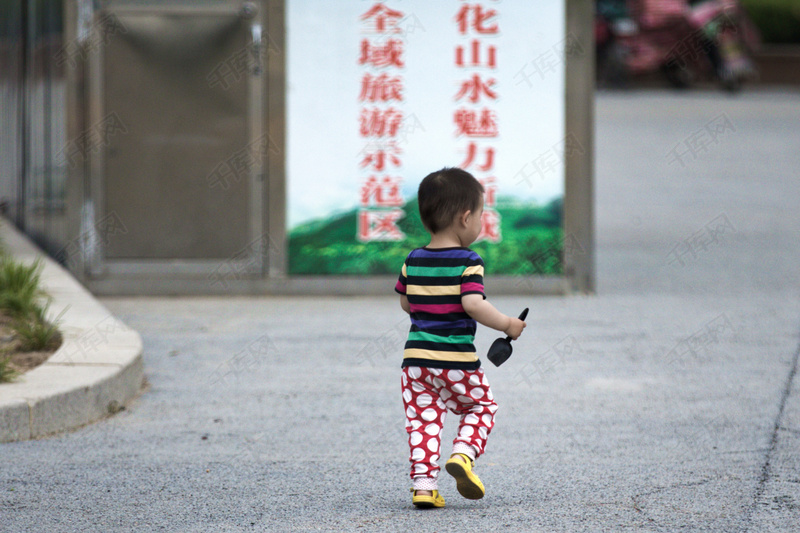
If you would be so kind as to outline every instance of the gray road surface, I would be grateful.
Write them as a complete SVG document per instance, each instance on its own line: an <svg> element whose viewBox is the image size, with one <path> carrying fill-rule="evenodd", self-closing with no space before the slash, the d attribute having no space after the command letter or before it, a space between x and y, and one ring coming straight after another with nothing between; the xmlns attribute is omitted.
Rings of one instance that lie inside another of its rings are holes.
<svg viewBox="0 0 800 533"><path fill-rule="evenodd" d="M486 453L477 466L488 495L478 502L461 499L448 475L441 477L447 508L421 512L411 508L398 369L406 320L395 298L199 298L107 299L104 303L143 335L149 390L122 413L90 427L44 440L0 445L0 532L234 531L587 531L701 531L736 532L798 531L800 520L800 379L796 376L800 330L800 93L750 92L732 98L720 93L629 92L600 94L597 101L597 174L598 296L558 298L489 297L509 314L530 305L529 327L504 367L485 366L501 408ZM486 350L496 334L484 328L478 333L478 350ZM447 441L453 434L453 416L446 426Z"/></svg>

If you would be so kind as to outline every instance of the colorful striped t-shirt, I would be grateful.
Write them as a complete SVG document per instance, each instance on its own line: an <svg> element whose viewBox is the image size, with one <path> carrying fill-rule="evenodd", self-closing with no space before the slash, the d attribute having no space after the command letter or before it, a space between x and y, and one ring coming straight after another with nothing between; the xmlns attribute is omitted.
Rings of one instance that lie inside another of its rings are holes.
<svg viewBox="0 0 800 533"><path fill-rule="evenodd" d="M411 328L405 345L403 366L419 366L454 369L475 370L481 366L473 343L477 324L464 310L461 301L462 296L468 294L481 294L485 299L483 282L484 264L479 255L471 250L463 247L435 249L423 248L414 249L407 257L395 288L396 292L407 296L410 307Z"/></svg>

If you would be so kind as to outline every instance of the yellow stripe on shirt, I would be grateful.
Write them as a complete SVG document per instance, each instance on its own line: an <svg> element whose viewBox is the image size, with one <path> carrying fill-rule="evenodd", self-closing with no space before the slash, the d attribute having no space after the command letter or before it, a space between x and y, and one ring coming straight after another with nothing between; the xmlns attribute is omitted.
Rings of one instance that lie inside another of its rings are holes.
<svg viewBox="0 0 800 533"><path fill-rule="evenodd" d="M474 265L466 268L462 274L462 277L467 276L477 275L484 276L484 265Z"/></svg>
<svg viewBox="0 0 800 533"><path fill-rule="evenodd" d="M415 358L441 361L464 362L474 362L478 360L477 352L456 352L429 350L414 348L404 349L404 359Z"/></svg>
<svg viewBox="0 0 800 533"><path fill-rule="evenodd" d="M461 285L431 286L407 285L407 295L432 296L461 295Z"/></svg>

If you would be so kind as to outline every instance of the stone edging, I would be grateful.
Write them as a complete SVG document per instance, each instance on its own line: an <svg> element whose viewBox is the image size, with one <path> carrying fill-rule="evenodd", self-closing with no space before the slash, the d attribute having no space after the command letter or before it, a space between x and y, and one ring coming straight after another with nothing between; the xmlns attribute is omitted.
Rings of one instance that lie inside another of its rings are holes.
<svg viewBox="0 0 800 533"><path fill-rule="evenodd" d="M63 344L45 363L21 376L14 382L0 384L0 443L31 439L82 426L115 413L140 391L144 382L142 343L139 334L117 319L62 267L42 252L6 220L0 220L0 237L6 249L16 259L29 264L38 257L43 258L42 287L53 298L48 311L48 319L53 320L63 312L58 325L63 337Z"/></svg>

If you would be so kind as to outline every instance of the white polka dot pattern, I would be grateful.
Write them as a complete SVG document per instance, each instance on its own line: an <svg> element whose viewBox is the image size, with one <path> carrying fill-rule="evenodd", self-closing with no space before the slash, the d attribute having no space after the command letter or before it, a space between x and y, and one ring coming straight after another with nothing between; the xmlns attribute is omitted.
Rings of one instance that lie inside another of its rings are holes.
<svg viewBox="0 0 800 533"><path fill-rule="evenodd" d="M487 439L494 424L494 414L497 409L488 381L482 369L473 371L436 369L423 367L405 367L402 376L402 395L407 418L406 427L409 436L411 475L413 479L429 478L434 481L438 477L442 429L448 410L462 417L453 444L462 447L466 445L474 449L476 458L483 453Z"/></svg>

